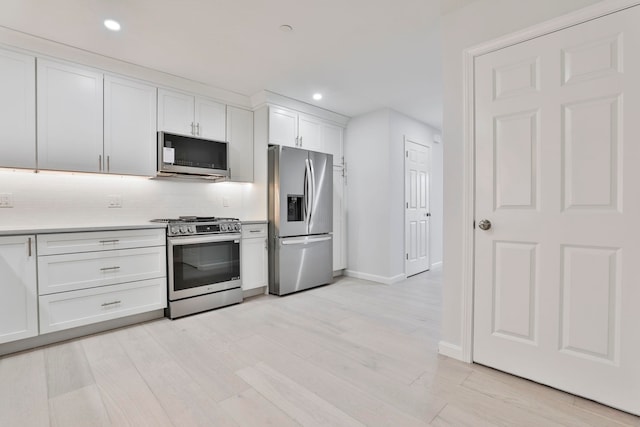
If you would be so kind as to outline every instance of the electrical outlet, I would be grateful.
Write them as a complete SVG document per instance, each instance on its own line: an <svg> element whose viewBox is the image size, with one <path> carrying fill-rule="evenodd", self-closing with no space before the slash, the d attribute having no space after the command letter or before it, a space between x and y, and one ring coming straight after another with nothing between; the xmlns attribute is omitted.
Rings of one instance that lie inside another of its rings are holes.
<svg viewBox="0 0 640 427"><path fill-rule="evenodd" d="M108 205L107 203L108 208L122 208L122 196L120 195L108 195L107 197L108 201Z"/></svg>
<svg viewBox="0 0 640 427"><path fill-rule="evenodd" d="M0 193L0 208L12 208L13 206L13 197L12 193Z"/></svg>
<svg viewBox="0 0 640 427"><path fill-rule="evenodd" d="M223 197L223 207L229 207L229 198L227 197Z"/></svg>

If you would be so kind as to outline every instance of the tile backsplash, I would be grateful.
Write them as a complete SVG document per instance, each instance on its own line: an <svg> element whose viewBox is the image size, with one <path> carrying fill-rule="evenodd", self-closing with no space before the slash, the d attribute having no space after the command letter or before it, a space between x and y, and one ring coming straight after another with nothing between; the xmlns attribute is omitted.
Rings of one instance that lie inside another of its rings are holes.
<svg viewBox="0 0 640 427"><path fill-rule="evenodd" d="M242 220L266 220L267 203L266 186L260 183L209 182L205 181L104 175L96 174L24 171L20 170L0 170L0 193L10 196L12 207L0 207L0 226L73 225L114 224L132 224L143 223L154 218L166 218L187 215L236 217Z"/></svg>

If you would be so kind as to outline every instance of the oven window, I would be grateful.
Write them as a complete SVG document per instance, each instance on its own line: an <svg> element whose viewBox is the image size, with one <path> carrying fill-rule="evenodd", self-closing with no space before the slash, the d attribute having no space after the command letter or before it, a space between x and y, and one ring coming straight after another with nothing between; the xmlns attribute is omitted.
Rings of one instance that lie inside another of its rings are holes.
<svg viewBox="0 0 640 427"><path fill-rule="evenodd" d="M225 241L219 242L194 244L174 246L173 250L174 291L178 291L233 280L240 278L240 245L238 241Z"/></svg>

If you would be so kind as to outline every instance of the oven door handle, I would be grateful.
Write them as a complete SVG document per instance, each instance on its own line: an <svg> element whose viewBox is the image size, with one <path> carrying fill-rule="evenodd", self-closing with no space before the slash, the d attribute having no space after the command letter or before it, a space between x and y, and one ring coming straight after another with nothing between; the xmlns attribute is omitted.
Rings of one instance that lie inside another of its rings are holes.
<svg viewBox="0 0 640 427"><path fill-rule="evenodd" d="M234 241L238 240L238 244L242 234L236 233L230 233L232 234L217 235L213 236L181 237L173 237L168 239L168 243L172 246L181 246L195 244L206 243L210 243L230 241Z"/></svg>

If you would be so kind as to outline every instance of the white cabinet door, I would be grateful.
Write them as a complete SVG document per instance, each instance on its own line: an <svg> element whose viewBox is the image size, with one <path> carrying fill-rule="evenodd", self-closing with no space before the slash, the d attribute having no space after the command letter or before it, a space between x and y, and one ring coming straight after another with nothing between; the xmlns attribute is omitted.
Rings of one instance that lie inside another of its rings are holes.
<svg viewBox="0 0 640 427"><path fill-rule="evenodd" d="M227 140L229 144L229 163L231 175L231 181L242 182L253 182L254 178L254 154L253 113L254 112L230 106L227 106L226 116L227 118Z"/></svg>
<svg viewBox="0 0 640 427"><path fill-rule="evenodd" d="M38 168L45 169L93 172L100 172L102 168L103 144L103 74L97 71L80 67L38 59L37 64L37 102Z"/></svg>
<svg viewBox="0 0 640 427"><path fill-rule="evenodd" d="M320 151L334 155L333 156L333 166L341 166L344 164L343 153L343 133L344 131L342 127L324 123L322 126L321 135L322 142Z"/></svg>
<svg viewBox="0 0 640 427"><path fill-rule="evenodd" d="M9 167L36 168L36 122L35 61L34 57L8 51L0 50L0 119L0 166Z"/></svg>
<svg viewBox="0 0 640 427"><path fill-rule="evenodd" d="M322 129L323 123L317 119L313 117L301 114L300 113L298 121L298 147L314 151L322 152Z"/></svg>
<svg viewBox="0 0 640 427"><path fill-rule="evenodd" d="M344 184L344 179L342 170L334 170L333 173L333 271L345 269L347 267L346 262L346 212Z"/></svg>
<svg viewBox="0 0 640 427"><path fill-rule="evenodd" d="M105 157L104 168L108 173L154 176L156 171L156 88L142 83L110 76L105 76L104 89L104 151Z"/></svg>
<svg viewBox="0 0 640 427"><path fill-rule="evenodd" d="M226 141L226 105L205 98L195 97L195 134L200 137L218 141Z"/></svg>
<svg viewBox="0 0 640 427"><path fill-rule="evenodd" d="M11 236L0 238L0 343L36 336L38 332L37 293L35 246L35 236Z"/></svg>
<svg viewBox="0 0 640 427"><path fill-rule="evenodd" d="M195 135L194 107L194 96L179 92L170 91L165 89L158 89L158 115L157 122L158 130L186 135Z"/></svg>
<svg viewBox="0 0 640 427"><path fill-rule="evenodd" d="M293 111L280 108L269 108L269 138L268 143L270 144L294 147L297 147L298 129L298 114Z"/></svg>
<svg viewBox="0 0 640 427"><path fill-rule="evenodd" d="M268 265L267 224L251 224L247 225L243 225L243 236L241 246L241 270L242 288L244 291L261 287L266 287L268 283Z"/></svg>

